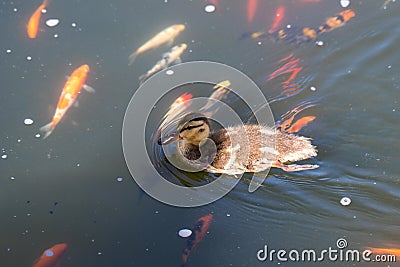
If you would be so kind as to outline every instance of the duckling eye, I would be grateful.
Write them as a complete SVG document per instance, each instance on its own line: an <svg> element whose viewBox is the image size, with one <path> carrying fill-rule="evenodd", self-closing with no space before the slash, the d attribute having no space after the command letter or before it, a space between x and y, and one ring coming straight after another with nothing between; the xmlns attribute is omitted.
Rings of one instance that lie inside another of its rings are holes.
<svg viewBox="0 0 400 267"><path fill-rule="evenodd" d="M203 128L199 130L199 133L201 133L205 131L205 129Z"/></svg>

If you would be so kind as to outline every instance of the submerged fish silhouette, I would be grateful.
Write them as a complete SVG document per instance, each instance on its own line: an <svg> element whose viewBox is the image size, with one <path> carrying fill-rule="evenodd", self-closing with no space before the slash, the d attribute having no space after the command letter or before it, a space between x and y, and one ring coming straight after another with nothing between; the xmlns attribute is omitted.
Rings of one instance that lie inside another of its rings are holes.
<svg viewBox="0 0 400 267"><path fill-rule="evenodd" d="M199 242L200 243L201 242L205 235L210 225L213 218L213 214L208 214L198 219L195 224L193 228L191 229L193 233L192 234L187 241L187 243L183 251L182 258L183 264L180 266L184 267L186 264L191 251L195 250Z"/></svg>

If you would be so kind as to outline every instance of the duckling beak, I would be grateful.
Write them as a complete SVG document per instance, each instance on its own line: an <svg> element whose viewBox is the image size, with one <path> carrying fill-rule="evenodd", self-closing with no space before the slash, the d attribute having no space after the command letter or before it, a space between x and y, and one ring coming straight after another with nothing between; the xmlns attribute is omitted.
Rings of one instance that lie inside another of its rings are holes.
<svg viewBox="0 0 400 267"><path fill-rule="evenodd" d="M166 145L179 140L182 139L179 134L179 132L175 132L161 137L159 138L158 143L160 145Z"/></svg>

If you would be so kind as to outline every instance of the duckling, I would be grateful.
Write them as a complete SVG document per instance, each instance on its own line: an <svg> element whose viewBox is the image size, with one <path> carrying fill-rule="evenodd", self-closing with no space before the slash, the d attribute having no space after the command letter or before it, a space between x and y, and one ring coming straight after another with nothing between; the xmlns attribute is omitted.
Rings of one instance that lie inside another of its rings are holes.
<svg viewBox="0 0 400 267"><path fill-rule="evenodd" d="M224 173L232 175L241 174L247 172L260 172L265 170L272 166L290 172L314 169L320 167L317 165L299 165L290 163L310 158L317 155L317 148L311 144L311 138L285 133L277 129L259 125L251 124L223 128L212 132L209 119L202 114L198 113L189 113L179 121L176 132L168 136L163 140L160 138L158 142L162 146L177 141L179 152L187 159L194 162L201 157L201 148L205 140L211 139L215 143L216 151L211 163L207 166L206 171L214 173Z"/></svg>

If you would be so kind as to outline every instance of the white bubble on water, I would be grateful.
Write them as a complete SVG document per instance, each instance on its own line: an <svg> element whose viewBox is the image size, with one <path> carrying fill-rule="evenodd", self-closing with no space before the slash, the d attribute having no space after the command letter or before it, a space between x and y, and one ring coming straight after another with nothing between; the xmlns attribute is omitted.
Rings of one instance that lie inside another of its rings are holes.
<svg viewBox="0 0 400 267"><path fill-rule="evenodd" d="M74 21L71 25L71 26L75 28L77 25Z"/></svg>
<svg viewBox="0 0 400 267"><path fill-rule="evenodd" d="M43 14L47 13L47 9L44 8L41 10L42 14Z"/></svg>
<svg viewBox="0 0 400 267"><path fill-rule="evenodd" d="M215 12L216 8L216 6L212 4L207 4L209 5L206 5L204 9L206 11L204 12L210 13Z"/></svg>
<svg viewBox="0 0 400 267"><path fill-rule="evenodd" d="M347 206L351 204L351 199L348 197L344 197L340 200L340 204L344 206Z"/></svg>
<svg viewBox="0 0 400 267"><path fill-rule="evenodd" d="M45 24L49 27L53 27L57 26L60 22L60 20L56 18L52 18L47 20L46 20Z"/></svg>
<svg viewBox="0 0 400 267"><path fill-rule="evenodd" d="M179 230L178 234L179 236L184 238L189 237L192 233L193 232L189 229L182 229L180 230Z"/></svg>
<svg viewBox="0 0 400 267"><path fill-rule="evenodd" d="M311 91L316 91L316 87L312 86L310 88Z"/></svg>
<svg viewBox="0 0 400 267"><path fill-rule="evenodd" d="M13 11L16 12L19 10L16 8L14 8Z"/></svg>
<svg viewBox="0 0 400 267"><path fill-rule="evenodd" d="M54 34L54 38L58 38L58 34Z"/></svg>
<svg viewBox="0 0 400 267"><path fill-rule="evenodd" d="M324 45L324 42L322 41L316 41L316 45L321 47L322 46Z"/></svg>
<svg viewBox="0 0 400 267"><path fill-rule="evenodd" d="M26 58L29 62L30 60L31 62L32 58L31 56L27 56Z"/></svg>
<svg viewBox="0 0 400 267"><path fill-rule="evenodd" d="M8 157L8 155L6 154L4 154L0 157L3 159L7 159Z"/></svg>
<svg viewBox="0 0 400 267"><path fill-rule="evenodd" d="M340 5L344 8L348 7L350 4L350 0L340 0Z"/></svg>
<svg viewBox="0 0 400 267"><path fill-rule="evenodd" d="M24 118L24 124L27 125L31 125L35 122L30 118L26 118L25 120Z"/></svg>
<svg viewBox="0 0 400 267"><path fill-rule="evenodd" d="M6 52L8 54L9 54L13 51L11 49L7 49Z"/></svg>
<svg viewBox="0 0 400 267"><path fill-rule="evenodd" d="M39 133L35 135L35 138L40 138L41 136Z"/></svg>
<svg viewBox="0 0 400 267"><path fill-rule="evenodd" d="M166 73L168 75L173 75L174 73L174 71L172 70L167 70Z"/></svg>
<svg viewBox="0 0 400 267"><path fill-rule="evenodd" d="M119 182L122 182L123 181L123 177L119 177L115 179Z"/></svg>

